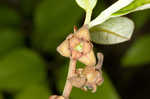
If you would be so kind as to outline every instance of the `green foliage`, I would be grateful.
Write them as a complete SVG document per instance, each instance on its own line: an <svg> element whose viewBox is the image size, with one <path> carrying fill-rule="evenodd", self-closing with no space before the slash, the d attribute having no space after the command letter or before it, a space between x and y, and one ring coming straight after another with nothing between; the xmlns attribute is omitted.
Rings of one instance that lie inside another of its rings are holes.
<svg viewBox="0 0 150 99"><path fill-rule="evenodd" d="M36 10L35 15L35 20L36 30L34 34L33 35L33 45L37 48L43 51L50 52L54 52L56 51L56 47L62 42L63 38L68 35L70 30L71 32L73 29L73 27L80 18L81 16L81 11L77 6L73 0L45 0L40 4ZM57 8L56 6L57 4Z"/></svg>
<svg viewBox="0 0 150 99"><path fill-rule="evenodd" d="M149 20L150 14L150 9L147 10L136 12L132 14L131 15L132 19L135 23L136 28L135 26L135 28L139 29L143 27Z"/></svg>
<svg viewBox="0 0 150 99"><path fill-rule="evenodd" d="M8 91L17 91L31 84L42 83L46 82L45 81L46 72L45 71L45 65L43 61L41 60L40 56L36 53L28 49L26 49L22 48L22 49L15 50L11 52L2 59L0 61L0 89L2 89Z"/></svg>
<svg viewBox="0 0 150 99"><path fill-rule="evenodd" d="M3 97L1 93L0 94L0 99L3 99Z"/></svg>
<svg viewBox="0 0 150 99"><path fill-rule="evenodd" d="M15 26L20 24L21 20L21 18L15 10L6 6L2 5L0 5L0 26Z"/></svg>
<svg viewBox="0 0 150 99"><path fill-rule="evenodd" d="M91 28L97 25L100 25L101 24L110 18L111 18L111 15L123 8L130 4L130 3L134 1L132 0L119 0L113 4L109 7L103 11L93 20L89 23L89 27Z"/></svg>
<svg viewBox="0 0 150 99"><path fill-rule="evenodd" d="M32 11L33 12L35 7L35 3L39 3L35 1L38 1L36 0L20 0L19 3L20 1L21 9L22 11L25 16L29 16L32 15Z"/></svg>
<svg viewBox="0 0 150 99"><path fill-rule="evenodd" d="M77 4L86 11L91 10L94 8L97 2L97 0L76 0Z"/></svg>
<svg viewBox="0 0 150 99"><path fill-rule="evenodd" d="M129 19L125 17L119 17L115 18L112 18L108 20L102 24L94 27L90 30L91 34L92 41L93 41L99 44L114 44L124 42L129 40L130 39L134 29L134 23Z"/></svg>
<svg viewBox="0 0 150 99"><path fill-rule="evenodd" d="M128 14L128 13L140 10L142 10L150 8L150 0L134 0L132 3L124 8L123 8L115 13L111 15L114 16L118 16ZM148 6L145 6L146 5ZM143 7L144 6L146 7Z"/></svg>
<svg viewBox="0 0 150 99"><path fill-rule="evenodd" d="M19 93L14 99L48 99L48 98L50 95L50 93L46 87L42 85L33 85L29 86Z"/></svg>
<svg viewBox="0 0 150 99"><path fill-rule="evenodd" d="M5 29L0 29L0 58L4 55L6 54L13 49L20 47L22 47L24 43L24 38L22 34L18 31L10 28L3 28Z"/></svg>
<svg viewBox="0 0 150 99"><path fill-rule="evenodd" d="M73 88L72 92L71 93L71 98L74 99L78 98L79 99L99 99L97 98L104 99L120 99L120 98L115 89L109 78L105 72L103 74L104 79L104 83L100 86L97 88L97 92L96 93L92 93L88 91L89 92L86 92L82 90L77 88ZM62 69L59 70L58 77L58 86L60 91L62 92L64 87L67 75L68 70L68 66L66 65L60 68ZM82 67L84 66L79 66L80 65L84 65L79 63L78 66L78 67Z"/></svg>
<svg viewBox="0 0 150 99"><path fill-rule="evenodd" d="M150 63L150 54L149 56L150 49L150 45L149 47L150 41L150 35L146 35L142 37L141 37L135 41L133 45L129 49L126 53L122 60L122 64L127 67L130 66L142 66L142 64Z"/></svg>

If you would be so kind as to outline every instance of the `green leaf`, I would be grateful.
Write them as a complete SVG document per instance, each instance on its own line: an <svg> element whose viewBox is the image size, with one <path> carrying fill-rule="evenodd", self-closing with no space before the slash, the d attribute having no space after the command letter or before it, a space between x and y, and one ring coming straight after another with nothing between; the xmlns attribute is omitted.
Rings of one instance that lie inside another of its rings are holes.
<svg viewBox="0 0 150 99"><path fill-rule="evenodd" d="M0 27L0 58L6 54L10 51L16 48L24 46L24 38L22 34L18 31L10 28L6 28L2 29Z"/></svg>
<svg viewBox="0 0 150 99"><path fill-rule="evenodd" d="M81 17L81 9L77 7L77 6L73 0L46 0L42 2L41 2L39 6L37 7L35 15L35 20L36 30L32 37L33 45L35 47L39 49L40 50L47 52L56 52L56 48L64 39L64 38L70 33L68 32L73 30L73 26L78 22Z"/></svg>
<svg viewBox="0 0 150 99"><path fill-rule="evenodd" d="M127 41L130 39L134 29L134 23L129 19L125 17L115 17L117 18L112 18L108 20L102 24L94 27L92 28L91 28L90 32L92 41L99 44L115 44Z"/></svg>
<svg viewBox="0 0 150 99"><path fill-rule="evenodd" d="M131 47L126 53L124 57L122 58L122 62L123 66L127 66L125 67L132 66L142 66L144 64L150 63L150 57L149 53L150 49L149 43L150 45L150 35L146 35L142 37L141 37L135 41Z"/></svg>
<svg viewBox="0 0 150 99"><path fill-rule="evenodd" d="M41 58L38 54L28 49L23 48L21 49L15 50L12 52L11 52L6 56L2 59L0 61L0 89L8 91L17 91L22 89L31 84L41 83L45 83L46 75L45 68L45 64Z"/></svg>
<svg viewBox="0 0 150 99"><path fill-rule="evenodd" d="M95 6L97 2L97 0L76 0L77 4L86 11L88 10L92 10Z"/></svg>
<svg viewBox="0 0 150 99"><path fill-rule="evenodd" d="M150 9L147 10L136 12L132 14L131 15L132 20L135 22L135 25L137 29L139 29L143 27L144 27L145 24L149 21L150 13Z"/></svg>
<svg viewBox="0 0 150 99"><path fill-rule="evenodd" d="M0 99L3 99L3 97L1 93L0 94Z"/></svg>
<svg viewBox="0 0 150 99"><path fill-rule="evenodd" d="M20 24L21 20L21 18L17 12L13 9L6 6L0 5L0 25L3 26L10 26L8 25L13 26L15 26Z"/></svg>
<svg viewBox="0 0 150 99"><path fill-rule="evenodd" d="M113 4L109 7L103 11L93 20L89 23L89 28L91 28L97 25L99 25L106 21L106 20L110 19L112 14L116 12L125 7L134 1L135 0L119 0Z"/></svg>
<svg viewBox="0 0 150 99"><path fill-rule="evenodd" d="M104 79L104 83L100 86L98 87L96 93L91 93L90 91L86 92L82 90L77 88L73 88L71 94L70 98L75 99L120 99L119 94L118 96L117 92L114 87L106 73L104 71L103 75ZM59 78L57 82L58 82L58 86L60 91L61 91L61 93L63 92L63 88L64 88L67 75L68 70L68 66L66 64L66 66L61 68L58 74Z"/></svg>
<svg viewBox="0 0 150 99"><path fill-rule="evenodd" d="M18 94L16 96L14 99L48 99L48 98L50 95L50 91L48 90L49 89L42 85L32 85L30 86L29 86L22 91Z"/></svg>
<svg viewBox="0 0 150 99"><path fill-rule="evenodd" d="M20 1L20 6L22 11L25 16L31 16L34 10L36 5L38 4L37 0L20 0L19 3Z"/></svg>
<svg viewBox="0 0 150 99"><path fill-rule="evenodd" d="M131 4L125 7L113 14L112 13L112 17L119 16L121 16L132 12L146 9L150 8L150 0L134 0Z"/></svg>

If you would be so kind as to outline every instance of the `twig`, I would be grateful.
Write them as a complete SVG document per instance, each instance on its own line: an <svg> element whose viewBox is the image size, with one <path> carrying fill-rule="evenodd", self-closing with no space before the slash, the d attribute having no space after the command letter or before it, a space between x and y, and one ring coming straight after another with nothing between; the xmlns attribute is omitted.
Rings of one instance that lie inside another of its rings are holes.
<svg viewBox="0 0 150 99"><path fill-rule="evenodd" d="M76 66L76 60L70 58L70 61L68 74L66 82L63 93L63 95L65 98L69 98L70 94L72 90L72 85L68 79L74 75L75 74Z"/></svg>

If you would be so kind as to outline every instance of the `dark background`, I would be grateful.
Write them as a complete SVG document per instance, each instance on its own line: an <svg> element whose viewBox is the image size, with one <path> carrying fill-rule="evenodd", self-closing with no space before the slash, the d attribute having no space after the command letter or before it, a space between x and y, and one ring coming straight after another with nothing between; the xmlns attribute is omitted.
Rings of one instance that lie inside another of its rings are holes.
<svg viewBox="0 0 150 99"><path fill-rule="evenodd" d="M47 99L49 95L56 94L61 94L63 89L64 84L69 60L68 58L63 57L56 52L56 48L65 38L70 32L73 32L73 26L81 27L83 23L85 15L84 11L78 7L74 0L0 0L0 99ZM149 93L150 85L150 63L150 27L150 10L143 10L145 11L135 12L126 16L130 18L135 22L135 30L132 37L130 41L124 43L113 45L99 45L94 43L94 48L95 52L102 52L105 56L103 65L104 75L105 80L103 85L98 88L98 92L94 94L79 91L78 89L73 89L71 97L73 99L77 98L86 99L95 99L99 98L104 99L149 99L150 95ZM100 12L116 1L114 0L99 0L95 9L94 9L92 18L96 17Z"/></svg>

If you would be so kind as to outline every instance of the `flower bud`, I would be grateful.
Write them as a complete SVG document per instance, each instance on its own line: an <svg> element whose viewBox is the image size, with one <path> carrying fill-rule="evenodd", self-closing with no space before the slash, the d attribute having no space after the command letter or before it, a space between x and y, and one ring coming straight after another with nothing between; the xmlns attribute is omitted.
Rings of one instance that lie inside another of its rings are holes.
<svg viewBox="0 0 150 99"><path fill-rule="evenodd" d="M101 71L97 71L95 68L95 66L86 66L85 69L84 69L82 74L86 77L87 81L85 85L87 87L83 87L86 89L84 90L88 90L85 88L92 89L92 92L96 92L96 86L102 84L103 80L102 73Z"/></svg>
<svg viewBox="0 0 150 99"><path fill-rule="evenodd" d="M72 86L79 88L81 88L85 85L86 81L86 79L87 78L78 76L74 76L70 78L69 81L71 82Z"/></svg>
<svg viewBox="0 0 150 99"><path fill-rule="evenodd" d="M97 85L101 85L103 83L103 79L101 70L99 71L98 72L95 66L87 66L83 69L79 68L78 70L77 68L75 75L73 77L69 78L70 83L71 81L72 86L83 89L83 90L87 91L88 89L92 89L92 92L96 92L97 86Z"/></svg>
<svg viewBox="0 0 150 99"><path fill-rule="evenodd" d="M62 56L69 57L71 54L69 48L68 40L66 40L60 44L57 48L57 50Z"/></svg>
<svg viewBox="0 0 150 99"><path fill-rule="evenodd" d="M50 99L66 99L62 96L53 95L48 98Z"/></svg>

